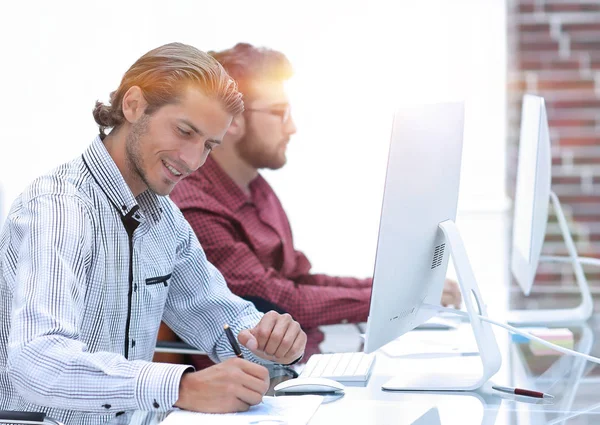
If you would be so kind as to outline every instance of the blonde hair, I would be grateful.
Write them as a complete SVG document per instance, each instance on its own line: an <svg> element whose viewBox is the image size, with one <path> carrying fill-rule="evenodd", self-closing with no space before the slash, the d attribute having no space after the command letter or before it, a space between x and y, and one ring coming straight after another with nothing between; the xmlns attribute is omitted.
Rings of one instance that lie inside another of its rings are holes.
<svg viewBox="0 0 600 425"><path fill-rule="evenodd" d="M133 86L139 86L148 104L145 113L150 115L164 105L176 103L184 88L191 84L200 88L204 94L221 100L226 111L233 115L237 115L243 112L244 107L241 95L238 91L236 83L216 60L206 53L199 50L194 47L180 43L170 43L154 49L145 54L134 63L124 75L118 88L110 94L110 100L108 105L97 100L93 113L94 118L99 127L101 137L104 138L106 129L119 127L125 120L122 109L122 103L125 93Z"/></svg>

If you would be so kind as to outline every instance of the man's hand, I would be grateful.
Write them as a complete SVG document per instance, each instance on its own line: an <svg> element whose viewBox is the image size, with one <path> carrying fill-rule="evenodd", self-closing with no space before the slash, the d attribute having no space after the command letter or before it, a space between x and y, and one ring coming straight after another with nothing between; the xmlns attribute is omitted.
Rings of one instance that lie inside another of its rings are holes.
<svg viewBox="0 0 600 425"><path fill-rule="evenodd" d="M445 307L452 305L458 309L461 307L461 294L460 289L458 285L454 280L446 279L444 283L444 287L441 301L441 305Z"/></svg>
<svg viewBox="0 0 600 425"><path fill-rule="evenodd" d="M269 371L263 366L240 358L232 358L223 362L196 372L184 374L180 382L179 398L174 406L187 410L209 413L228 413L248 410L250 406L260 403L269 386Z"/></svg>
<svg viewBox="0 0 600 425"><path fill-rule="evenodd" d="M282 364L289 364L301 357L304 352L307 339L306 335L302 330L299 324L288 314L280 314L274 311L270 311L264 315L260 322L254 328L242 330L238 335L238 341L259 357Z"/></svg>

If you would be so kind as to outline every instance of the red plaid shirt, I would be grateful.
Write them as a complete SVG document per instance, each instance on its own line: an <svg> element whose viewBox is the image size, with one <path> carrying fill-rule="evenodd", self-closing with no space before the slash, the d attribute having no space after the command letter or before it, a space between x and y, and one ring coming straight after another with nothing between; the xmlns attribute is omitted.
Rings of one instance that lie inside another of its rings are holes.
<svg viewBox="0 0 600 425"><path fill-rule="evenodd" d="M366 321L368 316L372 279L342 278L310 273L311 265L304 254L294 249L291 229L286 215L275 193L263 177L259 175L250 185L251 196L246 195L210 156L200 169L179 183L171 194L172 200L178 205L196 233L209 260L220 270L233 293L253 301L262 311L273 309L290 314L307 330L323 325L339 323L344 321L355 322Z"/></svg>

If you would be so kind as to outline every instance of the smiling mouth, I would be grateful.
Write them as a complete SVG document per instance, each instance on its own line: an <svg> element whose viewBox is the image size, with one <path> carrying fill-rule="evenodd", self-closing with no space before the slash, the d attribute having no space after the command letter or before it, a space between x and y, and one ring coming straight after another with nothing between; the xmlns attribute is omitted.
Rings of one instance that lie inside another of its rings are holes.
<svg viewBox="0 0 600 425"><path fill-rule="evenodd" d="M184 175L175 168L174 167L163 160L162 161L163 165L176 177L182 177L180 176Z"/></svg>

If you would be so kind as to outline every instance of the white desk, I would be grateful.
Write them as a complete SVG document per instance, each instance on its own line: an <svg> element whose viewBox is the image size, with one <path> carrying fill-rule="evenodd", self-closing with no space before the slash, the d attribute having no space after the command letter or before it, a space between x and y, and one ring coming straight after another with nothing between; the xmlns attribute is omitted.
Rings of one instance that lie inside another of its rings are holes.
<svg viewBox="0 0 600 425"><path fill-rule="evenodd" d="M572 357L549 356L534 357L526 345L518 345L506 339L500 347L504 357L503 367L493 379L496 383L546 391L556 396L552 405L536 399L501 394L487 388L471 393L419 393L385 392L379 388L386 380L398 371L399 362L379 352L372 375L366 386L359 387L347 386L343 397L336 399L331 398L321 405L311 420L309 425L342 424L379 425L383 424L414 425L524 425L533 424L596 425L600 423L600 366ZM587 347L592 355L600 356L600 345L593 342L600 339L600 316L595 316L587 327L577 326L571 327L576 339L576 348L585 351ZM162 416L138 414L134 421L113 424L150 425L159 423ZM468 367L468 360L463 366Z"/></svg>

